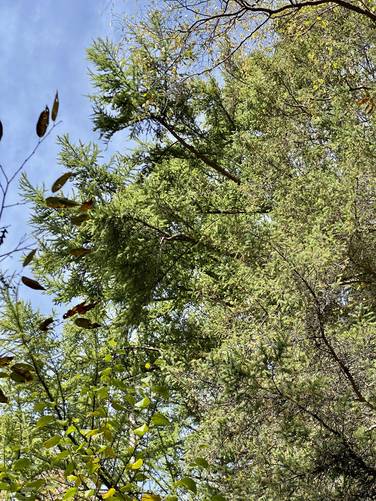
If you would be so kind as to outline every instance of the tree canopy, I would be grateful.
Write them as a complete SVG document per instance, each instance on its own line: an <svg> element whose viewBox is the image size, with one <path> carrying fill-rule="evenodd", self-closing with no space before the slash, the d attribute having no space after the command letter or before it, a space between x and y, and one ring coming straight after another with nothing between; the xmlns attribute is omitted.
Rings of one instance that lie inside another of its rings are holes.
<svg viewBox="0 0 376 501"><path fill-rule="evenodd" d="M161 12L154 12L136 27L129 26L121 43L98 39L87 52L92 65L94 126L108 142L116 132L133 145L104 162L98 145L71 142L68 136L60 137L62 174L50 190L32 186L24 175L21 184L25 198L33 205L32 225L39 249L23 263L31 267L36 281L22 282L37 294L50 293L60 308L47 319L9 290L4 290L4 312L0 323L2 346L9 354L0 358L2 391L0 488L9 499L107 499L151 501L200 500L370 500L376 498L376 379L375 144L375 24L370 2L348 2L353 8L322 8L327 2L307 2L307 8L297 8L294 15L270 17L250 50L239 47L210 71L201 65L205 55L192 26L189 35ZM213 37L213 53L224 53ZM245 2L233 2L247 11L252 8ZM225 16L230 2L221 2ZM192 76L193 66L203 70Z"/></svg>

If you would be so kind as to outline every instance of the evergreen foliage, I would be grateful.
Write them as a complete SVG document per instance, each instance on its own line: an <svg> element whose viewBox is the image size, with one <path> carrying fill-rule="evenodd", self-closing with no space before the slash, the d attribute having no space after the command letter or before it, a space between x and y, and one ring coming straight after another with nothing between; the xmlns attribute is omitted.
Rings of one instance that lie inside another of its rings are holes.
<svg viewBox="0 0 376 501"><path fill-rule="evenodd" d="M4 363L1 386L11 400L0 416L3 440L0 488L12 499L205 500L367 500L376 499L375 291L376 287L375 234L375 114L375 26L371 19L348 10L309 11L269 25L269 36L250 52L238 50L219 70L187 78L189 68L200 56L200 47L192 37L189 44L177 29L167 38L168 24L160 13L155 13L120 45L99 39L87 52L94 67L94 125L107 140L122 130L135 142L131 155L120 152L105 165L97 145L72 144L68 137L61 138L61 164L70 171L73 191L58 208L45 201L49 194L22 179L25 196L35 204L32 221L40 248L32 263L34 274L58 303L77 305L48 328L40 328L44 318L10 295L0 324L4 346L11 346L18 363L28 363L32 381L15 381L14 363Z"/></svg>

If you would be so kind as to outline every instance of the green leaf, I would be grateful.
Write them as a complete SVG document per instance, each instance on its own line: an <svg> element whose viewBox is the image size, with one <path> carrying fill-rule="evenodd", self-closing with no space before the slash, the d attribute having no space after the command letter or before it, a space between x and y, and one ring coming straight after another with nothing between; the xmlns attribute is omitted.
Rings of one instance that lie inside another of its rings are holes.
<svg viewBox="0 0 376 501"><path fill-rule="evenodd" d="M36 424L37 427L40 428L47 426L54 422L55 422L55 420L54 416L49 415L45 415L40 418L39 419Z"/></svg>
<svg viewBox="0 0 376 501"><path fill-rule="evenodd" d="M164 398L164 399L168 399L169 395L169 390L167 387L159 385L153 385L152 387L152 391L157 394Z"/></svg>
<svg viewBox="0 0 376 501"><path fill-rule="evenodd" d="M136 400L132 394L128 393L125 398L128 403L133 406L135 405L136 401ZM125 386L124 391L128 390L127 389ZM121 390L122 388L118 386Z"/></svg>
<svg viewBox="0 0 376 501"><path fill-rule="evenodd" d="M45 410L43 409L49 408L50 404L49 402L41 401L34 403L34 411L39 412L41 412Z"/></svg>
<svg viewBox="0 0 376 501"><path fill-rule="evenodd" d="M13 469L16 471L28 470L30 467L32 463L29 458L20 458L13 463Z"/></svg>
<svg viewBox="0 0 376 501"><path fill-rule="evenodd" d="M86 438L94 437L95 436L101 433L101 431L97 428L98 429L93 429L88 431L88 432L85 433Z"/></svg>
<svg viewBox="0 0 376 501"><path fill-rule="evenodd" d="M141 437L146 434L149 430L149 428L147 424L146 423L139 427L134 429L133 431L137 436Z"/></svg>
<svg viewBox="0 0 376 501"><path fill-rule="evenodd" d="M107 399L109 394L109 391L107 387L102 387L97 390L97 394L98 398L103 399Z"/></svg>
<svg viewBox="0 0 376 501"><path fill-rule="evenodd" d="M104 437L108 442L112 442L113 440L113 435L111 431L108 427L104 427L103 429L102 427L102 432Z"/></svg>
<svg viewBox="0 0 376 501"><path fill-rule="evenodd" d="M103 456L106 458L114 458L116 457L116 453L114 449L112 447L108 446L107 446L103 448Z"/></svg>
<svg viewBox="0 0 376 501"><path fill-rule="evenodd" d="M209 468L209 464L207 460L201 457L196 457L194 461L194 464L205 469Z"/></svg>
<svg viewBox="0 0 376 501"><path fill-rule="evenodd" d="M24 483L24 488L26 488L29 490L38 489L45 485L45 480L41 479L39 479L32 481L25 484Z"/></svg>
<svg viewBox="0 0 376 501"><path fill-rule="evenodd" d="M195 481L192 478L188 477L183 477L182 479L176 482L175 481L175 486L178 487L186 489L192 491L193 493L197 493L197 489Z"/></svg>
<svg viewBox="0 0 376 501"><path fill-rule="evenodd" d="M110 376L112 372L112 367L108 367L102 371L100 375L102 376L100 377L105 376Z"/></svg>
<svg viewBox="0 0 376 501"><path fill-rule="evenodd" d="M90 489L85 491L84 492L84 497L87 498L91 498L95 493L95 489Z"/></svg>
<svg viewBox="0 0 376 501"><path fill-rule="evenodd" d="M136 408L141 409L145 409L149 407L151 403L151 401L148 397L144 397L142 400L138 401L135 405Z"/></svg>
<svg viewBox="0 0 376 501"><path fill-rule="evenodd" d="M102 407L100 408L98 408L91 412L87 414L87 417L106 417L107 415L106 410Z"/></svg>
<svg viewBox="0 0 376 501"><path fill-rule="evenodd" d="M151 423L155 426L160 427L169 425L170 423L167 417L161 413L158 412L154 414L151 419Z"/></svg>
<svg viewBox="0 0 376 501"><path fill-rule="evenodd" d="M70 435L72 433L77 432L77 428L73 425L70 425L67 429L65 433L66 435Z"/></svg>
<svg viewBox="0 0 376 501"><path fill-rule="evenodd" d="M74 499L75 496L78 490L78 488L76 487L70 487L65 493L62 499L63 501L67 501L73 499Z"/></svg>
<svg viewBox="0 0 376 501"><path fill-rule="evenodd" d="M66 477L70 475L74 470L76 466L75 463L71 462L67 465L67 466L64 472L64 473Z"/></svg>
<svg viewBox="0 0 376 501"><path fill-rule="evenodd" d="M63 460L70 456L70 452L68 450L64 450L59 453L53 458L53 461L58 462Z"/></svg>
<svg viewBox="0 0 376 501"><path fill-rule="evenodd" d="M43 443L43 447L48 449L53 447L60 443L62 437L59 435L55 435L47 440Z"/></svg>
<svg viewBox="0 0 376 501"><path fill-rule="evenodd" d="M114 407L112 408L118 411L122 411L122 412L126 411L126 407L122 405L117 402L113 401L115 402L111 402L111 406Z"/></svg>

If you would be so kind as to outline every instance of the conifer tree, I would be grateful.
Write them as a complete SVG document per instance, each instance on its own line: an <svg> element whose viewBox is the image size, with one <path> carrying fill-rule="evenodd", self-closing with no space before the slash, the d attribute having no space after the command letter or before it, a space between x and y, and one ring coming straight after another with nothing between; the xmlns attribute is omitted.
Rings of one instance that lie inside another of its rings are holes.
<svg viewBox="0 0 376 501"><path fill-rule="evenodd" d="M158 12L130 32L121 45L98 39L87 53L94 67L94 125L108 141L115 133L133 141L132 153L121 151L104 164L97 144L75 144L62 136L60 161L65 170L55 196L23 181L25 196L35 204L32 221L40 250L31 263L36 277L58 303L76 302L53 325L10 296L1 327L4 338L13 343L31 378L18 384L4 377L13 398L0 419L4 432L4 465L0 476L1 488L20 499L45 499L57 493L62 499L187 500L370 500L376 497L375 412L375 132L375 37L373 21L354 12L312 9L269 25L269 34L251 52L239 50L216 71L188 77L192 66L200 61L202 47L176 28L168 38L169 22Z"/></svg>

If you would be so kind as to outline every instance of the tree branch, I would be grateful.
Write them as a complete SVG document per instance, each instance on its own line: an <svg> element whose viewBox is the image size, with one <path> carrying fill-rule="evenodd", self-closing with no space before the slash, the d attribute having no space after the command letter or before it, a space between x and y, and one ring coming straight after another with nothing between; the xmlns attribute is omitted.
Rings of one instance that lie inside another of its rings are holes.
<svg viewBox="0 0 376 501"><path fill-rule="evenodd" d="M239 178L221 166L216 162L198 150L190 144L176 132L172 126L162 117L152 116L151 118L156 122L165 127L172 136L187 150L194 154L194 156L203 162L208 166L213 169L222 176L223 176L239 185L241 182Z"/></svg>

